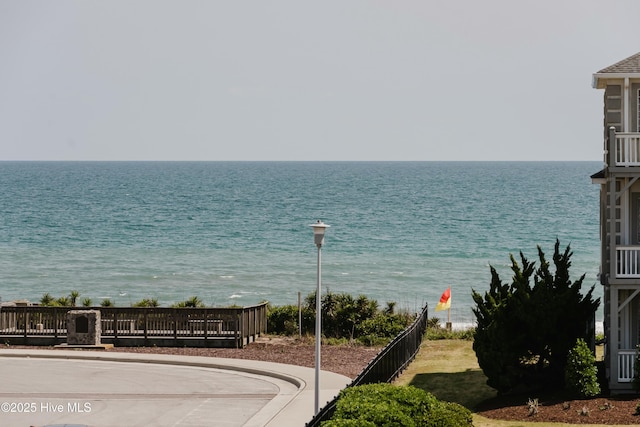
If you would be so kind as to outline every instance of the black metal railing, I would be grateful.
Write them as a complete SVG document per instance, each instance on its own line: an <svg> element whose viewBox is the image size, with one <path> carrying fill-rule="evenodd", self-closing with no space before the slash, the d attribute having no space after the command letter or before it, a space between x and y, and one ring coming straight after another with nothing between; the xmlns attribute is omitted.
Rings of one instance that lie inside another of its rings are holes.
<svg viewBox="0 0 640 427"><path fill-rule="evenodd" d="M405 369L418 353L424 335L426 331L428 318L428 304L423 309L413 323L383 348L380 352L346 388L365 384L391 382ZM311 427L319 427L321 422L329 420L334 415L338 399L338 395L322 408L306 426Z"/></svg>

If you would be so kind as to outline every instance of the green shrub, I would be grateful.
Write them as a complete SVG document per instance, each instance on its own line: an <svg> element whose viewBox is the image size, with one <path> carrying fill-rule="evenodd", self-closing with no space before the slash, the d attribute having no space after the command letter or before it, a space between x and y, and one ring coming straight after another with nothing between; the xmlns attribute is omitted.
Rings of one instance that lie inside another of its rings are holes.
<svg viewBox="0 0 640 427"><path fill-rule="evenodd" d="M336 420L323 421L321 424L322 427L376 427L376 424L372 422L363 420L341 419Z"/></svg>
<svg viewBox="0 0 640 427"><path fill-rule="evenodd" d="M413 386L397 386L382 384L369 384L345 389L341 392L332 421L353 420L360 424L323 424L323 426L360 425L370 426L368 425L395 427L457 427L472 426L470 411L460 405L438 401L433 395Z"/></svg>
<svg viewBox="0 0 640 427"><path fill-rule="evenodd" d="M460 404L452 402L437 402L440 403L432 408L425 422L425 426L430 427L438 427L473 426L472 415L470 410Z"/></svg>
<svg viewBox="0 0 640 427"><path fill-rule="evenodd" d="M365 345L383 345L403 331L413 320L413 315L406 313L396 313L395 303L389 301L384 309L379 309L377 301L369 299L365 296L361 295L356 298L346 293L338 294L327 292L322 298L322 329L323 337L328 340L336 339L341 340L345 339L351 342L355 340ZM298 310L297 306L291 305L268 307L267 322L267 330L272 334L291 335L298 334L299 329ZM302 308L302 334L315 334L315 309L316 297L315 292L305 297L305 303Z"/></svg>
<svg viewBox="0 0 640 427"><path fill-rule="evenodd" d="M362 294L356 298L346 293L335 294L337 293L327 292L322 298L321 306L322 314L322 330L325 335L331 337L343 337L351 339L357 338L356 328L366 320L374 317L378 312L378 304L376 300L371 300ZM315 313L315 292L306 298L307 307L310 311Z"/></svg>
<svg viewBox="0 0 640 427"><path fill-rule="evenodd" d="M411 322L411 317L407 315L395 314L386 314L380 313L372 318L366 319L359 325L357 326L356 331L358 336L371 335L377 336L383 338L393 338L403 331Z"/></svg>
<svg viewBox="0 0 640 427"><path fill-rule="evenodd" d="M487 384L502 393L515 390L563 388L568 352L579 337L591 342L593 335L588 336L586 327L593 319L601 300L593 298L594 285L582 296L581 289L585 274L575 281L570 280L569 271L572 253L569 245L562 253L556 240L553 257L554 272L542 249L538 246L539 268L520 253L521 265L511 254L512 283L503 283L494 267L490 267L491 275L490 290L482 295L473 290L472 296L477 307L473 309L477 322L473 345L479 364L487 378Z"/></svg>
<svg viewBox="0 0 640 427"><path fill-rule="evenodd" d="M595 357L583 339L578 338L575 345L568 353L565 377L565 385L567 389L582 397L593 397L598 395L601 391L597 376L597 370L595 362Z"/></svg>
<svg viewBox="0 0 640 427"><path fill-rule="evenodd" d="M421 389L413 387L396 387L389 384L368 384L360 386L347 388L341 392L333 419L349 419L373 422L377 426L417 426L416 422L428 409L430 400L436 400Z"/></svg>
<svg viewBox="0 0 640 427"><path fill-rule="evenodd" d="M298 308L293 305L286 305L284 306L269 307L267 318L267 330L271 333L285 335L294 335L299 333L298 324Z"/></svg>
<svg viewBox="0 0 640 427"><path fill-rule="evenodd" d="M299 322L298 307L293 305L286 305L284 306L268 306L267 319L267 330L271 333L281 335L297 335L299 332ZM302 325L301 330L303 335L308 334L313 334L315 329L315 317L314 312L303 306L302 309Z"/></svg>

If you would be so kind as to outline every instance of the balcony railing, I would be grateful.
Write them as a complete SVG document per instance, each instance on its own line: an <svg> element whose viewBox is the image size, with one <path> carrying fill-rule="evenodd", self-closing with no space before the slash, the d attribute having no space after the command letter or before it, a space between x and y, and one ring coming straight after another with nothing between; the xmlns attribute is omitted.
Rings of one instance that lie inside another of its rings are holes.
<svg viewBox="0 0 640 427"><path fill-rule="evenodd" d="M632 381L634 376L634 369L636 354L636 350L618 350L618 383L627 383Z"/></svg>
<svg viewBox="0 0 640 427"><path fill-rule="evenodd" d="M640 166L640 133L616 133L615 138L615 166Z"/></svg>
<svg viewBox="0 0 640 427"><path fill-rule="evenodd" d="M616 278L640 278L640 246L625 246L616 248Z"/></svg>

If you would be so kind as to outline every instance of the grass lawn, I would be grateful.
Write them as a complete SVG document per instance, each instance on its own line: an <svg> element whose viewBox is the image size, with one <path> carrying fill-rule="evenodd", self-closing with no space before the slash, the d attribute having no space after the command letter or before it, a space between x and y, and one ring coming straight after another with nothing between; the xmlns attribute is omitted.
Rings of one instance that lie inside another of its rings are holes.
<svg viewBox="0 0 640 427"><path fill-rule="evenodd" d="M413 385L433 394L440 400L457 402L472 410L479 403L496 395L496 391L485 384L486 378L479 366L474 352L472 348L472 340L424 340L419 353L416 358L394 383L398 385ZM540 427L551 426L555 427L570 426L574 424L554 423L498 421L473 414L473 420L475 427ZM580 424L581 427L597 426L593 425Z"/></svg>

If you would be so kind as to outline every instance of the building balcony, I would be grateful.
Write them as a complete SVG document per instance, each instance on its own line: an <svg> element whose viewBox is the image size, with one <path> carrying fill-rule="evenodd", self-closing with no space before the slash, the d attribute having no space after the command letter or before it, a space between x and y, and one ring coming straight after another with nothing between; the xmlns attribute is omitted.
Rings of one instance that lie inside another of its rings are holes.
<svg viewBox="0 0 640 427"><path fill-rule="evenodd" d="M614 160L613 165L617 167L636 167L640 166L640 133L615 133L615 146L613 151L614 155Z"/></svg>
<svg viewBox="0 0 640 427"><path fill-rule="evenodd" d="M640 246L618 246L616 249L616 278L640 278Z"/></svg>
<svg viewBox="0 0 640 427"><path fill-rule="evenodd" d="M628 383L632 382L634 377L635 361L637 353L635 350L628 349L626 350L618 350L618 379L617 377L619 383Z"/></svg>

